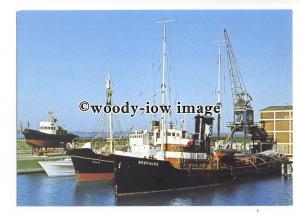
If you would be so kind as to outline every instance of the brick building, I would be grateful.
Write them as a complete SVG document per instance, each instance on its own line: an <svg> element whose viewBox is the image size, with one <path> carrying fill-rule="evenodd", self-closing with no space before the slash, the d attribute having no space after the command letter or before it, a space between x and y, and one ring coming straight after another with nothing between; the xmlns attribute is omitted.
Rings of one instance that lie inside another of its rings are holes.
<svg viewBox="0 0 300 216"><path fill-rule="evenodd" d="M267 132L269 135L273 136L274 139L277 143L277 152L285 154L292 156L293 154L293 106L270 106L261 110L260 111L260 119L262 126Z"/></svg>

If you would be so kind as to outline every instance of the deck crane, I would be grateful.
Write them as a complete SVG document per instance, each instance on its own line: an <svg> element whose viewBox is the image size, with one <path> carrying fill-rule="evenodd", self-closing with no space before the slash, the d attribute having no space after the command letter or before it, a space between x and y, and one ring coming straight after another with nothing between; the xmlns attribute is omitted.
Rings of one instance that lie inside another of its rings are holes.
<svg viewBox="0 0 300 216"><path fill-rule="evenodd" d="M247 132L249 127L253 126L254 122L253 121L253 109L251 105L252 98L246 89L243 79L241 75L237 61L226 29L224 29L225 45L227 56L229 72L231 86L231 90L233 99L233 109L234 111L233 122L228 125L231 130L231 134L232 138L235 132L244 132L244 148L245 150Z"/></svg>

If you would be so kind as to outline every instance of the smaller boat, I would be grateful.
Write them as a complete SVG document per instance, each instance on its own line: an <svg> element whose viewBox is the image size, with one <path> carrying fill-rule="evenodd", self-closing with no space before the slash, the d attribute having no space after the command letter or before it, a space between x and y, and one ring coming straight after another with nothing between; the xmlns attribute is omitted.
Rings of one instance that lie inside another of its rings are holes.
<svg viewBox="0 0 300 216"><path fill-rule="evenodd" d="M76 175L75 174L75 171L73 163L71 158L69 157L64 159L58 160L40 161L38 162L43 169L49 177L72 176ZM84 142L83 148L86 149L91 149L91 143L89 142L85 143ZM75 144L73 143L69 143L68 142L67 147L71 147Z"/></svg>
<svg viewBox="0 0 300 216"><path fill-rule="evenodd" d="M51 161L40 161L38 162L49 177L70 176L74 176L75 174L75 172L72 161L70 158L66 158L66 159Z"/></svg>
<svg viewBox="0 0 300 216"><path fill-rule="evenodd" d="M32 146L32 152L36 152L39 153L42 148L48 149L49 148L66 148L66 144L71 142L76 138L78 138L78 136L68 132L67 130L63 129L63 127L57 125L57 119L54 115L54 114L51 109L48 113L49 115L49 120L45 121L41 121L40 124L39 130L37 130L29 129L29 126L23 130L23 133L25 137L26 143L31 146Z"/></svg>

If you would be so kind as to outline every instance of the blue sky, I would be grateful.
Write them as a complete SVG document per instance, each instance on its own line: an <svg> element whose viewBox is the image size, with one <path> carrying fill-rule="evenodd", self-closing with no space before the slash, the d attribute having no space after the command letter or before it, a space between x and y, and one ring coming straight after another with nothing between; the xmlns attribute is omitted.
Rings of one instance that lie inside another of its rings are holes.
<svg viewBox="0 0 300 216"><path fill-rule="evenodd" d="M159 69L161 50L162 28L157 22L165 18L177 20L168 26L169 72L168 81L172 88L173 100L180 100L184 103L199 104L213 104L217 101L215 96L217 65L217 48L213 41L223 39L223 29L227 28L246 87L253 98L252 104L255 110L257 122L259 110L267 106L292 104L292 12L287 10L250 10L222 11L215 10L183 11L168 11L21 11L17 13L17 126L20 121L34 123L46 118L49 105L53 106L60 123L65 125L68 130L92 131L98 119L97 115L79 112L78 105L81 100L88 100L97 104L105 104L105 89L104 84L108 68L111 72L114 85L114 94L121 105L125 101L135 104L144 105L147 100L152 101L154 92L159 93L160 73ZM232 101L226 60L223 52L223 71L225 75L222 100L224 105L222 112L223 118L223 132L225 123L232 120ZM120 117L125 130L133 126L140 129L148 129L153 116L140 115L132 119L128 116ZM185 118L189 123L189 129L193 129L192 115Z"/></svg>

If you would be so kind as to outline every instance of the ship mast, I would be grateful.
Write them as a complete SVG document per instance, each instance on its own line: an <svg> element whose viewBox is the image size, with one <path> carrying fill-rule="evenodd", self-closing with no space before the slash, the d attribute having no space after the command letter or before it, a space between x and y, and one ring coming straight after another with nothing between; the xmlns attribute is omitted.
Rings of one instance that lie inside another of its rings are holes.
<svg viewBox="0 0 300 216"><path fill-rule="evenodd" d="M217 65L218 70L216 71L218 71L217 88L217 105L221 106L221 43L224 43L224 41L215 41L216 44L218 44L218 67ZM221 117L219 112L217 118L217 139L220 140L220 121Z"/></svg>
<svg viewBox="0 0 300 216"><path fill-rule="evenodd" d="M166 28L167 24L174 21L175 20L168 20L165 18L164 17L163 21L157 23L163 24L163 42L162 61L162 78L161 93L162 97L161 100L162 106L166 105L166 81L167 61L167 47L166 32ZM167 142L166 125L166 113L163 112L162 115L161 128L160 132L160 136L162 141L161 146L161 152L164 152L164 144L168 143Z"/></svg>
<svg viewBox="0 0 300 216"><path fill-rule="evenodd" d="M106 105L112 105L112 91L111 86L110 73L108 70L108 79L106 81ZM109 147L110 153L113 153L113 133L112 116L112 112L110 112L109 115Z"/></svg>

